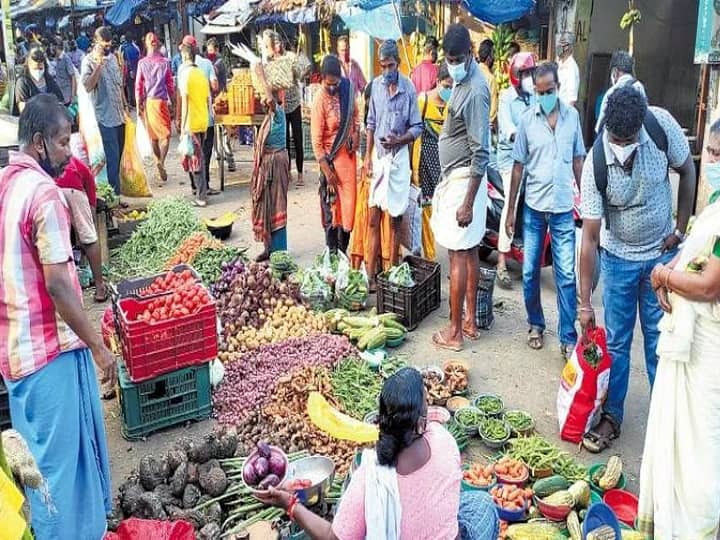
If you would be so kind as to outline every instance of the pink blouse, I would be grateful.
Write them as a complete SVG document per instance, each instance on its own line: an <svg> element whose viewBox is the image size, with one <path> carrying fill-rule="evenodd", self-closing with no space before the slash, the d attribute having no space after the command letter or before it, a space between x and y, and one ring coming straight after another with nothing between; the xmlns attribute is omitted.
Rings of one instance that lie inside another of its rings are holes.
<svg viewBox="0 0 720 540"><path fill-rule="evenodd" d="M430 448L431 457L423 467L409 475L398 475L398 482L401 505L401 540L455 540L458 535L458 513L462 473L460 455L454 439L444 427L437 423L430 423L424 436ZM364 540L366 535L364 506L365 488L365 469L362 463L353 475L347 490L343 496L331 528L339 540Z"/></svg>

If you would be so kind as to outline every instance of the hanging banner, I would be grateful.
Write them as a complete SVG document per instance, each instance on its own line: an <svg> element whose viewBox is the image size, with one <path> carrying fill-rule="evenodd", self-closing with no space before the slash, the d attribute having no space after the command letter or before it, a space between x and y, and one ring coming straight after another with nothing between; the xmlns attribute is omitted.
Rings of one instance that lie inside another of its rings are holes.
<svg viewBox="0 0 720 540"><path fill-rule="evenodd" d="M699 64L715 64L720 63L720 3L716 0L699 0L698 15L694 59L694 63Z"/></svg>

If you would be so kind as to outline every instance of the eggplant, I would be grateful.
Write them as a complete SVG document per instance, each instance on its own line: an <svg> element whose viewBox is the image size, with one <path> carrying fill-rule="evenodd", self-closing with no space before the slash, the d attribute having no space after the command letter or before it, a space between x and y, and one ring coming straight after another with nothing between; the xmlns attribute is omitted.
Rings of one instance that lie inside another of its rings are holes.
<svg viewBox="0 0 720 540"><path fill-rule="evenodd" d="M280 483L280 479L277 475L273 474L268 474L259 484L257 489L263 490L267 490L270 486L275 487Z"/></svg>
<svg viewBox="0 0 720 540"><path fill-rule="evenodd" d="M243 468L243 478L246 484L253 486L257 485L259 479L254 466L255 461L247 460Z"/></svg>
<svg viewBox="0 0 720 540"><path fill-rule="evenodd" d="M269 467L270 473L274 474L280 478L284 477L286 469L286 464L284 459L280 455L274 454L269 460Z"/></svg>
<svg viewBox="0 0 720 540"><path fill-rule="evenodd" d="M261 441L257 443L257 448L260 456L266 459L270 459L272 454L271 448L269 444L265 441Z"/></svg>
<svg viewBox="0 0 720 540"><path fill-rule="evenodd" d="M269 473L269 463L267 459L261 456L255 460L253 465L256 476L258 479L262 479L266 477Z"/></svg>

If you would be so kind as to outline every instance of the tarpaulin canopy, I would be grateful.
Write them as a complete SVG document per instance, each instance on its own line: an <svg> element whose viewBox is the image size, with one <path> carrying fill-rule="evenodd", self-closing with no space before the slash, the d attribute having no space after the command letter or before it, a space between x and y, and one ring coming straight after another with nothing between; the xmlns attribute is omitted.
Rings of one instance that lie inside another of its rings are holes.
<svg viewBox="0 0 720 540"><path fill-rule="evenodd" d="M384 4L374 9L369 10L365 10L359 7L347 5L341 6L338 1L336 12L350 31L357 31L366 33L373 38L381 40L391 39L396 40L400 39L402 35L395 10L391 3Z"/></svg>
<svg viewBox="0 0 720 540"><path fill-rule="evenodd" d="M493 24L498 24L507 23L518 19L529 13L535 6L536 0L462 0L462 5L475 17L485 22ZM379 0L365 0L368 1L381 1Z"/></svg>
<svg viewBox="0 0 720 540"><path fill-rule="evenodd" d="M118 0L106 13L105 18L108 23L113 26L121 26L128 22L133 16L136 10L144 6L148 0Z"/></svg>
<svg viewBox="0 0 720 540"><path fill-rule="evenodd" d="M13 18L40 10L63 7L63 0L22 0L10 4L10 16Z"/></svg>

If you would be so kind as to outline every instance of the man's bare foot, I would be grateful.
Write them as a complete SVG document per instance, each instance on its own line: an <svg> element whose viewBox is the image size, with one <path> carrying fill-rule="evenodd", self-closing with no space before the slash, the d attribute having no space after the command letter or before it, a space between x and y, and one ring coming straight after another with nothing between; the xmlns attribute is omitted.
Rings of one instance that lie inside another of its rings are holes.
<svg viewBox="0 0 720 540"><path fill-rule="evenodd" d="M303 175L303 173L299 173L297 177L296 186L297 187L302 187L305 185Z"/></svg>
<svg viewBox="0 0 720 540"><path fill-rule="evenodd" d="M376 293L377 291L377 281L374 279L369 279L368 285L369 293Z"/></svg>
<svg viewBox="0 0 720 540"><path fill-rule="evenodd" d="M437 347L455 352L459 352L462 350L464 343L462 333L459 336L454 334L450 328L445 328L447 329L436 332L432 337L433 344Z"/></svg>

